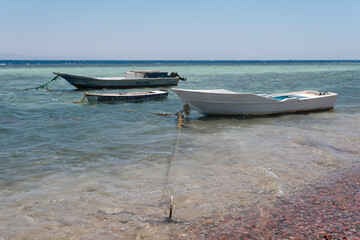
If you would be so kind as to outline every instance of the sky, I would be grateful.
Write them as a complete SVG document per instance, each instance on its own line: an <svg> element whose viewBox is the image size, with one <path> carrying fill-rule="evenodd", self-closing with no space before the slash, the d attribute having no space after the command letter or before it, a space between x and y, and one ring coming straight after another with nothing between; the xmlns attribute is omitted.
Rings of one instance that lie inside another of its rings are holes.
<svg viewBox="0 0 360 240"><path fill-rule="evenodd" d="M290 60L360 60L360 0L185 0L0 0L0 59L95 60Z"/></svg>

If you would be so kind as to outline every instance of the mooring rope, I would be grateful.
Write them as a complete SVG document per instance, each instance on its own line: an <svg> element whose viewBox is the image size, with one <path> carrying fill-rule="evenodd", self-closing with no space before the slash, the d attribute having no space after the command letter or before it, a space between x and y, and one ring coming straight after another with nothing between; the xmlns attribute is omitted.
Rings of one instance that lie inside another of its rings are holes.
<svg viewBox="0 0 360 240"><path fill-rule="evenodd" d="M86 98L86 96L87 92L84 92L84 94L83 98L77 101L73 102L74 103L76 104L83 103Z"/></svg>
<svg viewBox="0 0 360 240"><path fill-rule="evenodd" d="M185 104L180 112L176 113L178 117L178 123L177 128L178 126L177 137L176 142L172 158L169 158L167 171L165 177L166 175L164 190L164 198L168 200L170 196L170 202L168 220L170 222L173 214L174 202L174 197L171 190L170 184L170 178L172 167L177 158L179 149L180 139L182 126L184 119L184 114L188 117L190 114L190 109L189 105Z"/></svg>
<svg viewBox="0 0 360 240"><path fill-rule="evenodd" d="M54 78L44 84L43 84L38 87L23 89L27 91L28 90L34 89L38 90L40 88L45 89L51 91L53 91L47 87L48 84L56 80L59 76L60 75L56 75Z"/></svg>

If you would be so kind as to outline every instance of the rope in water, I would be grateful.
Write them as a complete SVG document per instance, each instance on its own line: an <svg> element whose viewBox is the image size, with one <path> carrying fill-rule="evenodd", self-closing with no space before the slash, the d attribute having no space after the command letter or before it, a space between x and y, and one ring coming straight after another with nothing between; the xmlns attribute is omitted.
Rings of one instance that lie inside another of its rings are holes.
<svg viewBox="0 0 360 240"><path fill-rule="evenodd" d="M53 91L47 87L47 85L56 80L59 76L60 75L56 75L54 78L44 84L39 86L40 87L38 87L23 89L27 91L28 90L34 89L38 90L40 88L45 89L51 91Z"/></svg>
<svg viewBox="0 0 360 240"><path fill-rule="evenodd" d="M167 171L166 172L166 176L165 185L164 190L165 188L165 194L164 198L168 200L170 196L170 205L169 210L168 221L172 221L171 220L173 214L174 202L174 197L171 190L170 185L169 187L171 171L176 160L178 155L180 141L181 131L184 119L184 114L188 117L190 114L190 109L189 105L185 104L180 112L176 113L178 117L178 125L177 137L175 146L172 158L169 158Z"/></svg>
<svg viewBox="0 0 360 240"><path fill-rule="evenodd" d="M78 103L83 103L86 98L86 96L87 92L84 92L84 94L83 98L77 101L76 101L72 103L80 104Z"/></svg>

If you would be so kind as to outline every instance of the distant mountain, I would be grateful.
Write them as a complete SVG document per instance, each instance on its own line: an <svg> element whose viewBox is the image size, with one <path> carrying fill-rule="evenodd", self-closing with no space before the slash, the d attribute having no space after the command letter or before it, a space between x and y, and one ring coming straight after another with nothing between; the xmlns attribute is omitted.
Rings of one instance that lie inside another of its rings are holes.
<svg viewBox="0 0 360 240"><path fill-rule="evenodd" d="M14 54L4 53L0 53L0 60L28 60L33 59L33 57L24 55Z"/></svg>
<svg viewBox="0 0 360 240"><path fill-rule="evenodd" d="M93 59L93 58L81 56L34 56L17 54L5 53L1 53L0 51L0 60L81 60L89 60Z"/></svg>

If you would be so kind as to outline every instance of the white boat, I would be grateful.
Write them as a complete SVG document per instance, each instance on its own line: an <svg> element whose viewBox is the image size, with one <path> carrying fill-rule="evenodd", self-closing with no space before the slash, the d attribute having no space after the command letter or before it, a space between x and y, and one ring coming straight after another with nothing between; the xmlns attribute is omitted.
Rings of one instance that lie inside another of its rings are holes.
<svg viewBox="0 0 360 240"><path fill-rule="evenodd" d="M60 76L69 82L69 83L78 88L89 89L116 88L138 88L149 87L172 86L176 86L179 80L186 80L186 78L181 78L176 72L172 72L169 76L168 72L152 71L132 71L126 72L124 77L93 77L76 75L56 72L53 73Z"/></svg>
<svg viewBox="0 0 360 240"><path fill-rule="evenodd" d="M312 111L333 109L338 95L332 92L322 93L313 90L276 94L264 95L266 94L239 93L222 89L212 90L196 90L172 89L180 98L181 100L200 113L204 115L264 115L282 113L287 113Z"/></svg>

